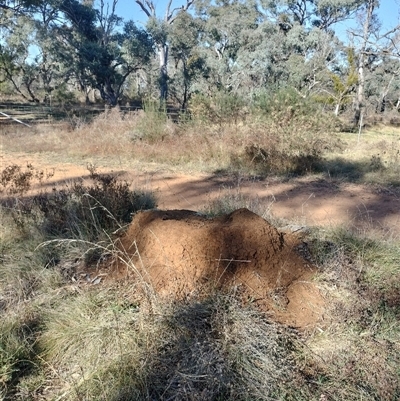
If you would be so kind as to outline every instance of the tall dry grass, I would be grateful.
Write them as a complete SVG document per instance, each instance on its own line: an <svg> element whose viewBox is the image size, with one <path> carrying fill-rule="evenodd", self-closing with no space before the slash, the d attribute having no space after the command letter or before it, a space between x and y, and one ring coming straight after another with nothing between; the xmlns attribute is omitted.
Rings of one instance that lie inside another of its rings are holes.
<svg viewBox="0 0 400 401"><path fill-rule="evenodd" d="M121 213L135 199L126 187L105 176L97 178L92 187L68 186L69 194L56 193L36 203L18 195L19 201L0 209L3 226L0 237L0 396L5 400L143 400L274 400L395 400L399 397L400 291L400 245L398 239L373 237L367 232L353 232L349 229L315 230L302 240L319 272L315 279L326 300L326 314L313 331L303 333L278 324L259 311L238 301L233 293L218 293L215 289L205 290L183 301L162 302L140 279L129 281L105 281L79 280L73 271L65 275L67 265L97 265L119 256L115 233L128 217ZM234 192L230 197L218 199L206 210L211 216L239 206L248 206L267 216L268 212ZM136 270L130 258L125 258L127 269ZM87 204L87 194L97 201ZM16 187L9 181L5 189ZM14 169L18 182L20 170Z"/></svg>
<svg viewBox="0 0 400 401"><path fill-rule="evenodd" d="M225 102L221 106L225 117L216 118L197 113L198 107L193 106L193 111L190 117L182 115L179 122L174 121L167 115L165 110L160 110L151 102L147 102L143 111L125 114L116 108L104 112L89 123L76 121L68 128L59 126L53 130L48 126L40 126L33 130L17 128L3 136L3 146L7 151L55 154L65 160L84 158L106 158L123 163L128 163L134 160L144 163L158 163L188 169L207 171L243 172L247 174L266 174L301 173L313 170L324 153L337 145L332 133L333 125L331 120L306 112L308 108L300 107L293 99L284 97L246 113L238 112L232 123L232 115L227 112ZM222 113L217 109L217 116Z"/></svg>

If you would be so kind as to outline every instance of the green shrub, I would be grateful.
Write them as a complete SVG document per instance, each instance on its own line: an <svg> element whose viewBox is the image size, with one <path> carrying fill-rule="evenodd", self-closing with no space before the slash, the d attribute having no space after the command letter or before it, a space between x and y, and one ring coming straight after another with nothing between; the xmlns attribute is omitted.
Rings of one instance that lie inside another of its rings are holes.
<svg viewBox="0 0 400 401"><path fill-rule="evenodd" d="M167 133L168 118L165 104L161 105L159 101L148 99L143 101L143 112L140 116L140 118L135 128L132 139L135 140L144 140L152 143L159 140L163 140Z"/></svg>
<svg viewBox="0 0 400 401"><path fill-rule="evenodd" d="M250 135L243 149L239 152L232 154L232 164L235 169L243 168L261 175L274 174L301 174L308 173L319 168L324 155L328 152L341 147L340 142L334 134L336 122L333 118L319 111L311 100L302 98L294 92L284 91L271 95L261 96L254 100L252 111L253 123L249 125Z"/></svg>
<svg viewBox="0 0 400 401"><path fill-rule="evenodd" d="M12 382L15 377L24 375L27 370L31 369L34 365L34 353L33 349L36 338L36 322L27 320L22 316L14 316L8 317L2 317L0 320L0 396L2 395L1 388L6 388L6 386Z"/></svg>
<svg viewBox="0 0 400 401"><path fill-rule="evenodd" d="M239 121L243 121L247 113L246 102L244 98L236 94L219 91L212 97L199 94L192 96L189 107L189 111L194 119L204 123L216 124L220 125L225 124L233 124L237 125Z"/></svg>

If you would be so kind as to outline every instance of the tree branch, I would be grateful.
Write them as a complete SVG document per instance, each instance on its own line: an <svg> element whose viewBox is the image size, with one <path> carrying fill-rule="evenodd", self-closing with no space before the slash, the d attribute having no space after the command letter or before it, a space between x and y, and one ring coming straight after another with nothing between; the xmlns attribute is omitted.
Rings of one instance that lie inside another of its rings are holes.
<svg viewBox="0 0 400 401"><path fill-rule="evenodd" d="M171 18L174 11L170 14L170 9L172 4L172 0L169 0L169 1L167 5L165 15L165 19L164 17L165 22L168 22L170 18Z"/></svg>
<svg viewBox="0 0 400 401"><path fill-rule="evenodd" d="M166 15L166 22L168 22L168 24L172 24L174 22L178 15L177 11L187 11L191 6L194 2L196 0L187 0L187 1L186 5L179 7L173 9L171 13L168 14L170 15ZM168 7L170 7L170 5L172 2L172 0L170 0Z"/></svg>
<svg viewBox="0 0 400 401"><path fill-rule="evenodd" d="M137 4L141 7L142 10L149 18L153 16L154 18L155 16L155 11L154 6L150 1L146 0L143 1L145 1L145 5L142 0L135 0Z"/></svg>

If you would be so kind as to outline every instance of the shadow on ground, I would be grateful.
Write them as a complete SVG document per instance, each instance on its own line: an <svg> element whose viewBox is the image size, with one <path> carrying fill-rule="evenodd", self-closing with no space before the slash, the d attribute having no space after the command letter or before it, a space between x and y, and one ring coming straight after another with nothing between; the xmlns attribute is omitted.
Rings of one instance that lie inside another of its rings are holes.
<svg viewBox="0 0 400 401"><path fill-rule="evenodd" d="M260 214L269 215L277 219L289 220L293 222L308 225L353 225L357 227L382 228L386 230L393 230L400 234L400 188L394 186L388 187L360 183L364 166L339 160L330 162L335 169L326 167L323 174L288 178L268 177L264 179L244 177L239 175L173 173L160 170L147 172L127 171L101 171L102 174L111 174L131 183L133 189L143 189L154 192L159 209L186 209L204 212L210 209L210 204L215 201L226 204L228 209L246 207ZM91 177L83 167L78 171L74 170L73 176L69 177L68 166L63 166L51 182L46 182L33 188L34 192L51 191L53 187L62 188L76 180L87 180ZM3 200L7 196L3 194Z"/></svg>

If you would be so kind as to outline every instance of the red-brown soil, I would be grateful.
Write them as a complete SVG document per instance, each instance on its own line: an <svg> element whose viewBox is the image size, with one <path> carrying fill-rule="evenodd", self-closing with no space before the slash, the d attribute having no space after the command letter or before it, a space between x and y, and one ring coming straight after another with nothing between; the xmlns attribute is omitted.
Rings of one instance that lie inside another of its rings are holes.
<svg viewBox="0 0 400 401"><path fill-rule="evenodd" d="M205 209L211 200L230 194L239 194L250 199L256 199L261 207L267 209L274 218L282 218L304 225L334 226L341 225L368 230L377 230L397 238L400 234L400 193L398 189L385 188L312 177L302 177L284 182L277 180L242 180L214 175L176 173L150 167L137 169L124 164L118 169L99 165L98 172L119 174L121 178L132 182L133 187L154 191L157 195L159 208L166 211L143 212L137 215L123 241L124 246L134 255L136 250L140 252L133 257L144 277L161 296L172 295L179 298L200 292L204 286L214 285L235 290L244 300L255 303L272 315L278 321L301 328L312 326L323 314L323 301L312 279L314 269L296 250L296 242L290 234L283 234L259 217L245 210L240 210L230 215L210 220L196 213ZM80 165L60 163L23 154L2 154L0 164L3 168L13 163L21 165L32 163L35 168L49 170L54 168L54 177L33 189L37 191L51 188L77 178L88 178L87 161L82 161Z"/></svg>
<svg viewBox="0 0 400 401"><path fill-rule="evenodd" d="M259 204L269 210L273 217L286 219L306 226L334 226L341 225L369 230L378 230L396 237L400 236L400 189L345 182L337 180L308 177L295 178L284 182L276 179L256 180L234 179L217 175L177 173L153 166L136 167L122 164L118 167L107 167L97 163L100 172L119 174L121 178L130 181L135 188L143 188L156 192L159 209L173 209L204 210L211 200L229 194L235 194L239 192L242 196L257 200ZM61 163L56 160L45 160L42 155L22 154L0 154L0 169L14 163L23 166L30 162L35 168L54 171L54 178L43 183L42 189L51 189L53 185L60 184L90 175L86 167L90 160L83 160L79 163Z"/></svg>
<svg viewBox="0 0 400 401"><path fill-rule="evenodd" d="M262 218L246 209L240 209L230 214L211 219L192 211L182 210L172 210L166 211L156 210L140 212L134 218L126 234L121 241L124 254L129 255L128 261L134 269L120 265L121 270L133 273L133 276L149 284L151 289L163 297L184 298L202 293L206 289L231 289L246 302L251 302L267 312L271 317L280 322L303 329L313 326L323 313L323 300L312 280L315 270L311 264L301 257L297 250L298 241L289 234L282 233Z"/></svg>

